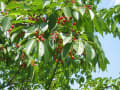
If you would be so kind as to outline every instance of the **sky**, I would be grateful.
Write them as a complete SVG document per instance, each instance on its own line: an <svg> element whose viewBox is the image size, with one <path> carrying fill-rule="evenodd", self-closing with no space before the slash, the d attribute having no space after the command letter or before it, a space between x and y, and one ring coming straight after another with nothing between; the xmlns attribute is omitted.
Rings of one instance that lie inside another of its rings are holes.
<svg viewBox="0 0 120 90"><path fill-rule="evenodd" d="M103 72L98 69L97 68L97 72L96 73L92 73L93 77L93 79L99 77L112 77L114 79L118 77L120 77L120 59L119 61L120 57L120 41L118 37L114 38L112 34L107 34L109 35L105 35L102 37L101 35L97 35L99 36L99 39L102 45L103 51L104 49L105 54L108 59L110 63L107 68L107 71ZM106 8L108 9L114 6L115 5L116 5L120 4L120 0L101 0L103 1L99 4L98 9L102 8ZM78 85L75 81L74 85L70 85L73 87L71 88L78 89L79 87L79 83Z"/></svg>
<svg viewBox="0 0 120 90"><path fill-rule="evenodd" d="M108 66L107 70L106 72L102 72L98 69L96 73L93 73L93 78L98 77L109 77L116 78L120 76L119 71L120 73L120 59L119 61L120 57L120 41L118 37L115 38L111 35L113 34L108 34L110 35L104 35L104 37L100 36L99 34L98 37L99 35L99 39L102 45L103 51L104 49L105 54L108 59L110 63ZM109 8L114 6L115 5L120 4L120 0L102 0L101 5L100 3L99 8Z"/></svg>

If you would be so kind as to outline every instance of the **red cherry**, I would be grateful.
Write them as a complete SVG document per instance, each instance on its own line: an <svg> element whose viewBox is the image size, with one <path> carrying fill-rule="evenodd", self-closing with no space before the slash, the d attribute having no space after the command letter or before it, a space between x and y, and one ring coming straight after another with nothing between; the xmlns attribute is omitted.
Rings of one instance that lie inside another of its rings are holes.
<svg viewBox="0 0 120 90"><path fill-rule="evenodd" d="M76 3L74 2L76 1L72 0L72 3Z"/></svg>
<svg viewBox="0 0 120 90"><path fill-rule="evenodd" d="M88 5L88 7L91 7L91 5Z"/></svg>
<svg viewBox="0 0 120 90"><path fill-rule="evenodd" d="M66 20L63 20L64 23Z"/></svg>
<svg viewBox="0 0 120 90"><path fill-rule="evenodd" d="M74 22L73 25L76 25L78 23Z"/></svg>
<svg viewBox="0 0 120 90"><path fill-rule="evenodd" d="M61 50L58 52L61 53L63 51Z"/></svg>
<svg viewBox="0 0 120 90"><path fill-rule="evenodd" d="M57 24L61 23L59 22L61 21L57 21Z"/></svg>
<svg viewBox="0 0 120 90"><path fill-rule="evenodd" d="M53 33L50 33L50 35L53 35Z"/></svg>
<svg viewBox="0 0 120 90"><path fill-rule="evenodd" d="M12 29L8 29L8 32L12 31Z"/></svg>
<svg viewBox="0 0 120 90"><path fill-rule="evenodd" d="M56 33L56 35L59 35L59 33Z"/></svg>
<svg viewBox="0 0 120 90"><path fill-rule="evenodd" d="M72 55L72 52L70 50L69 55Z"/></svg>
<svg viewBox="0 0 120 90"><path fill-rule="evenodd" d="M23 58L25 56L23 52L22 55Z"/></svg>
<svg viewBox="0 0 120 90"><path fill-rule="evenodd" d="M54 54L54 57L56 57L56 54Z"/></svg>
<svg viewBox="0 0 120 90"><path fill-rule="evenodd" d="M62 26L63 25L66 23L62 22Z"/></svg>
<svg viewBox="0 0 120 90"><path fill-rule="evenodd" d="M31 20L31 16L29 16L28 19Z"/></svg>
<svg viewBox="0 0 120 90"><path fill-rule="evenodd" d="M0 12L3 13L3 11Z"/></svg>
<svg viewBox="0 0 120 90"><path fill-rule="evenodd" d="M39 31L40 30L36 30L37 34Z"/></svg>
<svg viewBox="0 0 120 90"><path fill-rule="evenodd" d="M90 8L87 8L91 10L91 6Z"/></svg>
<svg viewBox="0 0 120 90"><path fill-rule="evenodd" d="M67 18L65 15L64 18Z"/></svg>
<svg viewBox="0 0 120 90"><path fill-rule="evenodd" d="M53 37L50 38L53 39Z"/></svg>
<svg viewBox="0 0 120 90"><path fill-rule="evenodd" d="M35 32L34 35L37 35L38 32Z"/></svg>
<svg viewBox="0 0 120 90"><path fill-rule="evenodd" d="M69 20L66 21L69 22Z"/></svg>
<svg viewBox="0 0 120 90"><path fill-rule="evenodd" d="M76 40L75 36L74 38L73 36L73 40Z"/></svg>
<svg viewBox="0 0 120 90"><path fill-rule="evenodd" d="M58 63L58 60L56 60L56 63Z"/></svg>
<svg viewBox="0 0 120 90"><path fill-rule="evenodd" d="M65 17L61 16L60 19L61 20Z"/></svg>
<svg viewBox="0 0 120 90"><path fill-rule="evenodd" d="M22 33L23 34L25 34L24 30Z"/></svg>
<svg viewBox="0 0 120 90"><path fill-rule="evenodd" d="M22 61L24 61L24 57L22 57Z"/></svg>
<svg viewBox="0 0 120 90"><path fill-rule="evenodd" d="M20 32L18 35L19 39L21 36Z"/></svg>
<svg viewBox="0 0 120 90"><path fill-rule="evenodd" d="M41 40L44 42L45 40L42 36Z"/></svg>
<svg viewBox="0 0 120 90"><path fill-rule="evenodd" d="M44 33L39 34L42 36L44 36Z"/></svg>
<svg viewBox="0 0 120 90"><path fill-rule="evenodd" d="M76 30L72 29L72 33L73 32Z"/></svg>
<svg viewBox="0 0 120 90"><path fill-rule="evenodd" d="M35 40L38 42L39 42L39 39Z"/></svg>
<svg viewBox="0 0 120 90"><path fill-rule="evenodd" d="M36 37L39 39L41 39L41 36Z"/></svg>
<svg viewBox="0 0 120 90"><path fill-rule="evenodd" d="M73 57L72 55L72 59L75 59L74 55Z"/></svg>
<svg viewBox="0 0 120 90"><path fill-rule="evenodd" d="M72 18L73 17L69 17L70 21Z"/></svg>
<svg viewBox="0 0 120 90"><path fill-rule="evenodd" d="M20 44L16 45L17 48L21 47L20 46Z"/></svg>
<svg viewBox="0 0 120 90"><path fill-rule="evenodd" d="M0 49L3 50L3 46L1 46Z"/></svg>
<svg viewBox="0 0 120 90"><path fill-rule="evenodd" d="M23 67L23 63L19 66Z"/></svg>
<svg viewBox="0 0 120 90"><path fill-rule="evenodd" d="M56 36L56 40L58 38L57 34Z"/></svg>
<svg viewBox="0 0 120 90"><path fill-rule="evenodd" d="M58 18L58 21L62 19Z"/></svg>
<svg viewBox="0 0 120 90"><path fill-rule="evenodd" d="M14 25L11 25L11 28L14 28Z"/></svg>
<svg viewBox="0 0 120 90"><path fill-rule="evenodd" d="M33 65L32 63L32 66L36 66L35 62Z"/></svg>

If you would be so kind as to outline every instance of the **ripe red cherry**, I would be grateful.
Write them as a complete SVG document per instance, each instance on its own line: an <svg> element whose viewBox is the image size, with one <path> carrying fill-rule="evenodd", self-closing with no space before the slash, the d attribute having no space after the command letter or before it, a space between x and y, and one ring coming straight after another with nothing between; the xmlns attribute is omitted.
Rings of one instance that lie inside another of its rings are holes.
<svg viewBox="0 0 120 90"><path fill-rule="evenodd" d="M74 2L76 1L72 0L72 3L76 3Z"/></svg>
<svg viewBox="0 0 120 90"><path fill-rule="evenodd" d="M14 25L11 25L11 28L14 28Z"/></svg>
<svg viewBox="0 0 120 90"><path fill-rule="evenodd" d="M72 29L72 33L73 32L76 30Z"/></svg>
<svg viewBox="0 0 120 90"><path fill-rule="evenodd" d="M66 21L69 22L69 20Z"/></svg>
<svg viewBox="0 0 120 90"><path fill-rule="evenodd" d="M73 36L73 40L76 40L75 36L74 38Z"/></svg>
<svg viewBox="0 0 120 90"><path fill-rule="evenodd" d="M3 50L3 46L1 46L0 49Z"/></svg>
<svg viewBox="0 0 120 90"><path fill-rule="evenodd" d="M38 36L38 39L41 39L41 36Z"/></svg>
<svg viewBox="0 0 120 90"><path fill-rule="evenodd" d="M64 19L63 15L62 17L61 15L60 20Z"/></svg>
<svg viewBox="0 0 120 90"><path fill-rule="evenodd" d="M78 23L74 22L73 25L76 25Z"/></svg>
<svg viewBox="0 0 120 90"><path fill-rule="evenodd" d="M44 42L45 40L42 36L41 40Z"/></svg>
<svg viewBox="0 0 120 90"><path fill-rule="evenodd" d="M50 38L53 39L53 37Z"/></svg>
<svg viewBox="0 0 120 90"><path fill-rule="evenodd" d="M22 57L22 61L24 61L24 57Z"/></svg>
<svg viewBox="0 0 120 90"><path fill-rule="evenodd" d="M36 30L37 34L39 31L40 30Z"/></svg>
<svg viewBox="0 0 120 90"><path fill-rule="evenodd" d="M66 23L62 22L62 26L63 25Z"/></svg>
<svg viewBox="0 0 120 90"><path fill-rule="evenodd" d="M57 21L57 24L61 23L59 22L61 21Z"/></svg>
<svg viewBox="0 0 120 90"><path fill-rule="evenodd" d="M8 29L8 32L12 31L12 29Z"/></svg>
<svg viewBox="0 0 120 90"><path fill-rule="evenodd" d="M35 32L34 35L37 35L38 32Z"/></svg>
<svg viewBox="0 0 120 90"><path fill-rule="evenodd" d="M39 34L42 36L44 36L44 33Z"/></svg>
<svg viewBox="0 0 120 90"><path fill-rule="evenodd" d="M23 67L23 63L19 66Z"/></svg>
<svg viewBox="0 0 120 90"><path fill-rule="evenodd" d="M59 33L56 33L56 35L59 35Z"/></svg>
<svg viewBox="0 0 120 90"><path fill-rule="evenodd" d="M88 7L91 7L91 5L88 5Z"/></svg>
<svg viewBox="0 0 120 90"><path fill-rule="evenodd" d="M57 34L56 36L56 40L58 38Z"/></svg>
<svg viewBox="0 0 120 90"><path fill-rule="evenodd" d="M39 42L39 39L35 40L38 42Z"/></svg>
<svg viewBox="0 0 120 90"><path fill-rule="evenodd" d="M16 45L17 48L21 47L20 46L20 44Z"/></svg>
<svg viewBox="0 0 120 90"><path fill-rule="evenodd" d="M56 60L56 63L58 63L58 60Z"/></svg>
<svg viewBox="0 0 120 90"><path fill-rule="evenodd" d="M56 54L54 54L54 57L56 57Z"/></svg>
<svg viewBox="0 0 120 90"><path fill-rule="evenodd" d="M73 17L69 17L70 21L72 18Z"/></svg>
<svg viewBox="0 0 120 90"><path fill-rule="evenodd" d="M50 33L50 35L53 35L53 33Z"/></svg>
<svg viewBox="0 0 120 90"><path fill-rule="evenodd" d="M58 22L60 19L61 18L58 18Z"/></svg>
<svg viewBox="0 0 120 90"><path fill-rule="evenodd" d="M35 62L33 65L32 63L32 66L36 66Z"/></svg>
<svg viewBox="0 0 120 90"><path fill-rule="evenodd" d="M63 20L64 23L66 20Z"/></svg>
<svg viewBox="0 0 120 90"><path fill-rule="evenodd" d="M23 52L22 55L23 58L25 56Z"/></svg>
<svg viewBox="0 0 120 90"><path fill-rule="evenodd" d="M74 55L73 57L72 55L72 59L75 59Z"/></svg>
<svg viewBox="0 0 120 90"><path fill-rule="evenodd" d="M70 50L69 55L72 55L72 52Z"/></svg>

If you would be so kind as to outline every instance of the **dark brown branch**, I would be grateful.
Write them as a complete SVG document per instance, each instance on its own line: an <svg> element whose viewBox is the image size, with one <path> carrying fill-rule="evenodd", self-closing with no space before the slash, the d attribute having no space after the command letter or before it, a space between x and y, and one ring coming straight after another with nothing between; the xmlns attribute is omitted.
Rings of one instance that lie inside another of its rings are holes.
<svg viewBox="0 0 120 90"><path fill-rule="evenodd" d="M54 69L52 77L50 78L50 82L48 86L47 90L49 90L53 80L55 76L55 75L57 68L58 64L57 62L55 69Z"/></svg>

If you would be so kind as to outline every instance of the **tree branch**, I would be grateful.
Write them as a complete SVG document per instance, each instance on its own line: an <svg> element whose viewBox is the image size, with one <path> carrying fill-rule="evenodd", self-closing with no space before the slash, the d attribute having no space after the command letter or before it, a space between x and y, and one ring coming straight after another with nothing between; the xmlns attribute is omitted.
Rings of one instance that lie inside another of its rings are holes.
<svg viewBox="0 0 120 90"><path fill-rule="evenodd" d="M57 63L55 68L53 72L53 74L50 80L50 82L48 86L47 90L49 90L53 80L57 69L58 63Z"/></svg>

